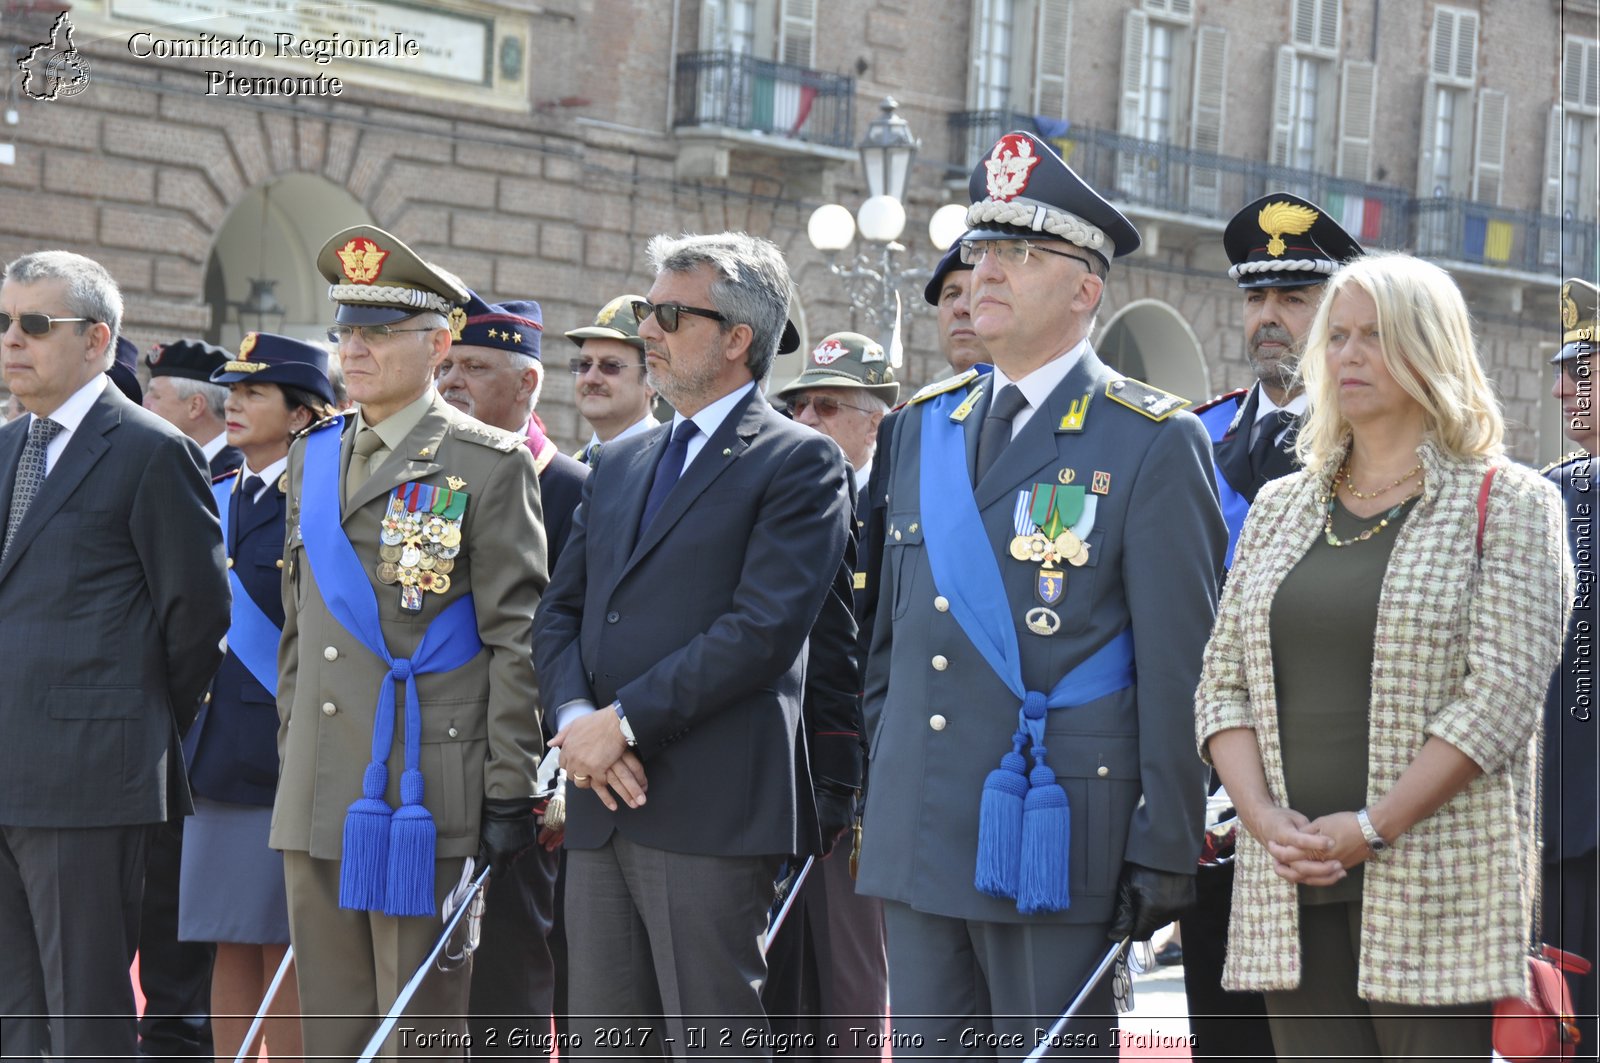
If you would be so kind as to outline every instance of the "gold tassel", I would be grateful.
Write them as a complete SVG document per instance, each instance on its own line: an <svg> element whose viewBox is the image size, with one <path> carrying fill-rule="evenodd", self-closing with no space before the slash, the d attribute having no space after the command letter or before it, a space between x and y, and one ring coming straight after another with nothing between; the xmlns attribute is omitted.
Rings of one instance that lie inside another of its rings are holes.
<svg viewBox="0 0 1600 1063"><path fill-rule="evenodd" d="M546 829L554 831L563 831L565 826L567 773L562 768L558 773L555 789L546 806L543 825Z"/></svg>

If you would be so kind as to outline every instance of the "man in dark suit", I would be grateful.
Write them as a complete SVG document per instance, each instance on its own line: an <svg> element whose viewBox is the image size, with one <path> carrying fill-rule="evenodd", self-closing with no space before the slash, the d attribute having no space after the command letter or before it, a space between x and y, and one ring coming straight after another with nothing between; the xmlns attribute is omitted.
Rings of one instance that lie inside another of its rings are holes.
<svg viewBox="0 0 1600 1063"><path fill-rule="evenodd" d="M1245 350L1256 381L1248 388L1228 392L1195 409L1212 440L1217 490L1229 536L1225 564L1231 565L1233 550L1253 500L1264 485L1297 469L1294 451L1299 423L1308 401L1298 377L1300 354L1328 278L1342 263L1364 253L1361 245L1318 205L1289 193L1276 191L1240 209L1224 228L1223 245L1231 264L1229 274L1242 291ZM1184 917L1181 956L1195 1057L1272 1059L1274 1051L1261 993L1225 991L1221 984L1232 895L1235 827L1209 831L1196 879L1197 903ZM1214 817L1225 825L1235 818L1231 807L1214 808Z"/></svg>
<svg viewBox="0 0 1600 1063"><path fill-rule="evenodd" d="M224 407L228 389L211 382L211 375L232 359L232 355L221 347L198 340L181 339L157 348L147 358L150 380L144 399L144 407L160 415L200 445L213 478L238 469L242 463L240 451L227 444Z"/></svg>
<svg viewBox="0 0 1600 1063"><path fill-rule="evenodd" d="M537 470L551 567L556 565L590 468L561 452L545 434L535 408L544 382L541 355L542 317L538 302L524 300L490 305L473 291L465 307L466 322L438 371L437 388L446 403L488 425L525 438ZM507 1034L516 1026L533 1024L542 1029L555 1011L565 1012L565 953L554 942L560 862L558 839L546 833L543 842L493 874L488 888L481 943L473 959L469 1022L474 1056L529 1055L528 1047Z"/></svg>
<svg viewBox="0 0 1600 1063"><path fill-rule="evenodd" d="M1593 683L1594 637L1600 622L1596 600L1596 568L1594 558L1595 454L1600 451L1600 409L1596 394L1595 353L1600 327L1600 290L1592 281L1568 279L1561 290L1562 346L1551 360L1555 368L1554 396L1561 402L1564 433L1579 449L1543 471L1561 489L1568 513L1567 530L1577 579L1561 663L1547 694L1543 763L1543 904L1545 940L1600 966L1600 884L1597 880L1597 842L1600 838L1597 791L1600 756ZM1580 1049L1590 1059L1596 1058L1596 1015L1600 992L1600 975L1593 968L1583 976L1570 975L1581 1036Z"/></svg>
<svg viewBox="0 0 1600 1063"><path fill-rule="evenodd" d="M68 252L40 252L11 262L0 291L6 383L31 413L0 429L0 503L7 506L5 546L0 557L0 633L15 663L0 712L0 1039L7 1054L125 1058L136 1050L133 994L127 974L136 946L150 829L190 810L178 744L219 661L230 601L220 528L199 448L165 422L128 402L106 377L123 304L115 282L98 263ZM85 632L116 630L116 639L85 638Z"/></svg>
<svg viewBox="0 0 1600 1063"><path fill-rule="evenodd" d="M695 1051L702 1023L714 1043L725 1027L739 1056L767 1058L771 1050L745 1039L768 1031L759 995L766 970L760 947L776 870L784 856L821 849L802 727L807 638L844 556L851 511L844 458L835 444L772 411L756 388L779 349L798 341L785 326L791 281L779 250L767 241L732 233L650 241L657 281L636 308L652 384L677 410L673 425L607 445L595 467L537 622L534 644L544 703L556 715L563 763L577 792L569 793L567 923L573 1012L623 1018L666 1014L644 1042L616 1046L620 1054Z"/></svg>
<svg viewBox="0 0 1600 1063"><path fill-rule="evenodd" d="M941 1058L975 1032L978 1057L1021 1054L1087 982L1112 940L1145 940L1190 901L1205 793L1193 742L1193 704L1225 540L1203 428L1178 398L1110 371L1088 343L1111 261L1140 245L1135 228L1032 134L1010 133L975 168L962 254L972 271L972 323L996 367L924 388L898 420L891 447L884 575L865 689L871 764L858 889L884 899L896 1032L921 1034L925 1053ZM1069 1054L1116 1058L1111 982L1102 977L1067 1033L1078 1040Z"/></svg>

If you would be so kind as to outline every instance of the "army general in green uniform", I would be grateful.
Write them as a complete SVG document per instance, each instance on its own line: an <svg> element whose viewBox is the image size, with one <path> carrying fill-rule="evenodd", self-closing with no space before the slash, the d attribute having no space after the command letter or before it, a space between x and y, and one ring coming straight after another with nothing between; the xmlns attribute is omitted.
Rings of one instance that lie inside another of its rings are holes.
<svg viewBox="0 0 1600 1063"><path fill-rule="evenodd" d="M356 1056L441 932L441 902L462 875L465 858L480 855L498 867L533 840L532 794L542 743L530 646L533 616L548 576L535 463L520 437L482 425L449 407L433 389L433 375L465 317L466 288L382 230L362 225L334 235L318 257L338 307L334 331L357 412L310 429L291 449L288 475L284 629L279 653L280 778L270 843L284 852L292 942L296 952L306 1056ZM458 1055L463 1047L469 971L430 972L401 1025L428 1032L434 1039L391 1037L386 1054Z"/></svg>

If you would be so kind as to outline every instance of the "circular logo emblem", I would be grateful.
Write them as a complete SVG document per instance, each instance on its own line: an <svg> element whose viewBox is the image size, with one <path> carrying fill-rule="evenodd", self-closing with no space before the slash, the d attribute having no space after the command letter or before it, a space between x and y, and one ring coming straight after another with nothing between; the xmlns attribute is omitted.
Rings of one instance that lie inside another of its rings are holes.
<svg viewBox="0 0 1600 1063"><path fill-rule="evenodd" d="M69 98L80 94L87 88L90 78L88 64L77 51L59 53L51 58L46 67L46 82L54 87L53 98Z"/></svg>

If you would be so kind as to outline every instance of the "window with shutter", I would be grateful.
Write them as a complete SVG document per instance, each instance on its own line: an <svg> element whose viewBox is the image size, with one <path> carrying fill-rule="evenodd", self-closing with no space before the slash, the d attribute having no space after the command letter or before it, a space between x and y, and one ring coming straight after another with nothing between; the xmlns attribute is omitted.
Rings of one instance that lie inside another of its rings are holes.
<svg viewBox="0 0 1600 1063"><path fill-rule="evenodd" d="M1145 11L1151 14L1184 22L1192 21L1193 14L1193 0L1143 0L1143 7Z"/></svg>
<svg viewBox="0 0 1600 1063"><path fill-rule="evenodd" d="M1071 0L1038 0L1036 13L1037 29L1035 36L1034 83L1032 98L1033 114L1062 119L1067 116L1067 87L1068 83L1072 9Z"/></svg>
<svg viewBox="0 0 1600 1063"><path fill-rule="evenodd" d="M1347 60L1343 65L1341 88L1338 149L1336 171L1339 177L1362 181L1371 181L1372 137L1375 121L1376 94L1375 89L1376 69L1372 63Z"/></svg>
<svg viewBox="0 0 1600 1063"><path fill-rule="evenodd" d="M1119 110L1119 134L1130 137L1141 137L1143 126L1145 74L1145 62L1150 20L1142 11L1131 10L1125 13L1121 71ZM1119 152L1117 166L1117 185L1124 193L1133 194L1137 177L1139 157L1132 151Z"/></svg>
<svg viewBox="0 0 1600 1063"><path fill-rule="evenodd" d="M1430 53L1430 75L1434 80L1464 87L1472 87L1476 80L1476 59L1479 21L1477 12L1439 6L1435 11Z"/></svg>
<svg viewBox="0 0 1600 1063"><path fill-rule="evenodd" d="M1561 74L1562 100L1568 108L1588 114L1600 113L1600 42L1568 35L1564 42L1563 65Z"/></svg>
<svg viewBox="0 0 1600 1063"><path fill-rule="evenodd" d="M971 101L974 111L1004 111L1010 107L1011 75L1011 59L1015 6L1013 0L976 0L973 57L973 75L970 82Z"/></svg>
<svg viewBox="0 0 1600 1063"><path fill-rule="evenodd" d="M1340 15L1340 0L1290 0L1291 41L1297 49L1331 57L1338 54Z"/></svg>
<svg viewBox="0 0 1600 1063"><path fill-rule="evenodd" d="M1269 161L1273 166L1286 167L1291 165L1291 142L1295 109L1295 50L1291 45L1279 46L1276 57L1274 81L1273 121L1269 147Z"/></svg>
<svg viewBox="0 0 1600 1063"><path fill-rule="evenodd" d="M1474 201L1495 205L1500 205L1504 162L1507 98L1504 92L1485 89L1479 95L1476 125L1474 170L1471 196Z"/></svg>
<svg viewBox="0 0 1600 1063"><path fill-rule="evenodd" d="M1226 92L1226 31L1219 27L1201 26L1196 33L1189 144L1192 150L1212 154L1221 154ZM1216 169L1196 166L1190 171L1190 209L1216 215L1220 209L1221 175Z"/></svg>
<svg viewBox="0 0 1600 1063"><path fill-rule="evenodd" d="M1542 199L1541 212L1547 215L1559 216L1562 208L1562 175L1564 127L1562 108L1556 105L1550 111L1547 127L1544 189Z"/></svg>
<svg viewBox="0 0 1600 1063"><path fill-rule="evenodd" d="M816 31L816 0L782 0L777 57L781 63L809 68L813 67L815 62L814 47Z"/></svg>

